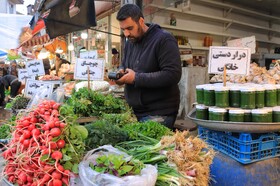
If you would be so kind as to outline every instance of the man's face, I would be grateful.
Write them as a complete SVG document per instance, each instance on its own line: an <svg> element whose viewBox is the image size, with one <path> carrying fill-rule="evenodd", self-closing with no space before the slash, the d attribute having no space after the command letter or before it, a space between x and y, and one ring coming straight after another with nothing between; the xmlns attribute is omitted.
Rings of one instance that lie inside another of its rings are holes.
<svg viewBox="0 0 280 186"><path fill-rule="evenodd" d="M140 40L144 34L144 32L143 27L142 27L144 23L144 19L142 18L140 18L138 22L136 22L129 17L129 18L126 19L122 21L119 21L120 27L122 30L126 38L127 38L132 42L136 42Z"/></svg>

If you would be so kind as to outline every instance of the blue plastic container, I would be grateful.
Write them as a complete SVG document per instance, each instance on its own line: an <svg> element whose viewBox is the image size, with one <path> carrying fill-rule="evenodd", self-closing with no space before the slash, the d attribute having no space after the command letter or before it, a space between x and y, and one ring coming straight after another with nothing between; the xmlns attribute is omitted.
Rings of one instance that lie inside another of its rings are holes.
<svg viewBox="0 0 280 186"><path fill-rule="evenodd" d="M227 155L241 163L246 164L266 159L280 156L280 137L279 133L252 134L248 133L238 133L222 132L210 130L199 126L198 131L199 136L203 139L216 150L217 150Z"/></svg>
<svg viewBox="0 0 280 186"><path fill-rule="evenodd" d="M236 161L230 157L225 155L222 153L218 153L214 158L212 165L210 167L210 173L214 181L211 181L210 186L279 186L280 184L279 174L280 170L280 158L271 158L266 160L260 161L253 163L244 165Z"/></svg>

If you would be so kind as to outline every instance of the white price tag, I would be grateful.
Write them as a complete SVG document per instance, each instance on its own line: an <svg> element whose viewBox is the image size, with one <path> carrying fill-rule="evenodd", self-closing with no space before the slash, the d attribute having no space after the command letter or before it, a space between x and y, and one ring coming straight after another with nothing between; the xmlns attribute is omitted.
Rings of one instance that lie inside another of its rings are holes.
<svg viewBox="0 0 280 186"><path fill-rule="evenodd" d="M39 75L37 76L45 75L45 69L44 71L43 61L41 60L34 60L30 61L26 63L26 67L28 72L28 75L34 76Z"/></svg>
<svg viewBox="0 0 280 186"><path fill-rule="evenodd" d="M28 80L25 87L25 93L24 93L26 97L31 97L35 96L35 94L39 91L44 91L43 94L42 92L41 98L49 98L53 92L53 85L55 84L46 82L34 80ZM45 91L43 90L47 90Z"/></svg>
<svg viewBox="0 0 280 186"><path fill-rule="evenodd" d="M88 78L88 72L89 74L89 79L92 80L103 80L104 78L104 60L102 59L84 59L78 58L75 64L74 79L87 80ZM88 66L89 68L89 73L88 70Z"/></svg>
<svg viewBox="0 0 280 186"><path fill-rule="evenodd" d="M24 83L28 80L30 79L31 80L35 80L35 76L32 76L28 75L28 73L27 69L18 69L18 80L22 82L23 83Z"/></svg>
<svg viewBox="0 0 280 186"><path fill-rule="evenodd" d="M209 61L208 72L210 73L219 74L223 73L225 66L227 74L242 74L244 75L249 74L251 55L250 48L229 47L222 47L212 46L210 47L209 56Z"/></svg>

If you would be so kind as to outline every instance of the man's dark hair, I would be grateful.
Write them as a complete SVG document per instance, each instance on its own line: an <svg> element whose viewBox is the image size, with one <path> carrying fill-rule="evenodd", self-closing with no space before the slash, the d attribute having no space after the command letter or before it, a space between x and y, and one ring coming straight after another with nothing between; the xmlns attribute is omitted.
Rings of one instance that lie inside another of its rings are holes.
<svg viewBox="0 0 280 186"><path fill-rule="evenodd" d="M17 80L18 81L14 82L11 86L11 89L10 94L13 99L16 95L17 95L18 91L19 90L21 86L21 82Z"/></svg>
<svg viewBox="0 0 280 186"><path fill-rule="evenodd" d="M56 53L56 57L61 58L60 55L61 54Z"/></svg>
<svg viewBox="0 0 280 186"><path fill-rule="evenodd" d="M130 18L136 22L138 22L141 17L144 18L143 14L141 10L137 5L133 4L126 4L122 6L118 12L117 15L116 19L119 21L122 21L130 17L132 17Z"/></svg>

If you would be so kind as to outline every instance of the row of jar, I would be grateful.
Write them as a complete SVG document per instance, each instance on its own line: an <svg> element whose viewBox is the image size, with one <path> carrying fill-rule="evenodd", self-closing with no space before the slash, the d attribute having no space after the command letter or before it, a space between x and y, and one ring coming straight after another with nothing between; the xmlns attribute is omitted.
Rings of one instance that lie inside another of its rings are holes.
<svg viewBox="0 0 280 186"><path fill-rule="evenodd" d="M215 106L223 108L230 107L240 108L245 109L254 109L258 108L269 107L280 106L280 85L263 85L251 84L250 86L233 84L229 87L225 87L218 85L207 84L203 85L196 85L196 100L198 104L203 104L207 106Z"/></svg>
<svg viewBox="0 0 280 186"><path fill-rule="evenodd" d="M279 106L273 107L267 107L259 109L245 109L229 108L229 109L214 107L209 107L201 104L197 104L199 105L196 105L196 118L199 119L205 120L220 121L243 122L260 122L267 123L276 122L280 122L280 108Z"/></svg>

